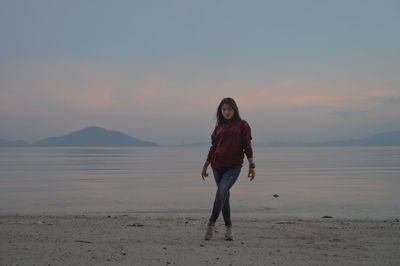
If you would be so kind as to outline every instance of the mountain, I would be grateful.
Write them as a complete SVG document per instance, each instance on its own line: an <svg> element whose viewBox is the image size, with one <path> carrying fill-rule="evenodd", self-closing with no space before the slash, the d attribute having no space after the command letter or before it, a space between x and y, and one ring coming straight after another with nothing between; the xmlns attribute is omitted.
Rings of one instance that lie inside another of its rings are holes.
<svg viewBox="0 0 400 266"><path fill-rule="evenodd" d="M30 144L24 141L20 140L13 141L9 141L1 139L0 140L0 147L18 147L29 146Z"/></svg>
<svg viewBox="0 0 400 266"><path fill-rule="evenodd" d="M276 143L272 143L265 146L292 146L290 147L297 146L400 146L400 131L392 131L390 132L385 132L373 135L365 138L349 140L335 141L329 141L309 143L286 143L282 142Z"/></svg>
<svg viewBox="0 0 400 266"><path fill-rule="evenodd" d="M100 127L95 126L91 126L75 132L73 132L64 136L46 138L46 139L33 143L32 146L159 146L157 143L151 142L142 141L136 138L134 138L120 132L108 130Z"/></svg>
<svg viewBox="0 0 400 266"><path fill-rule="evenodd" d="M253 142L253 146L281 147L286 147L309 146L400 146L400 131L394 131L390 132L386 132L373 135L365 138L349 140L335 141L314 142L310 143L295 143L277 142L271 143ZM181 146L205 147L211 145L211 142L200 142L196 143L192 143L178 145Z"/></svg>
<svg viewBox="0 0 400 266"><path fill-rule="evenodd" d="M64 136L54 137L49 138L30 144L22 140L12 141L8 141L0 139L0 147L48 146L159 146L158 143L142 141L117 131L107 130L101 127L91 126ZM312 143L289 143L279 142L267 144L259 143L253 143L254 146L267 146L271 147L284 146L355 146L400 146L400 131L392 131L390 132L385 132L373 135L365 138L349 140L316 142ZM187 146L208 147L212 144L210 142L182 144L177 146Z"/></svg>
<svg viewBox="0 0 400 266"><path fill-rule="evenodd" d="M377 134L364 138L351 140L335 141L330 141L315 143L312 145L323 146L400 146L400 131L394 131L390 132L385 132Z"/></svg>

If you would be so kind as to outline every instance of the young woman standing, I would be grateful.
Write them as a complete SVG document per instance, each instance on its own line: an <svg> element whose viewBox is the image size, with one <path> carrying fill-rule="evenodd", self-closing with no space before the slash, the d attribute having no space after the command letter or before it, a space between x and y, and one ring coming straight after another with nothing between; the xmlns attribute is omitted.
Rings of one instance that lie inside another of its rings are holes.
<svg viewBox="0 0 400 266"><path fill-rule="evenodd" d="M212 213L208 223L205 238L206 240L210 240L213 234L215 223L221 211L225 222L226 231L225 236L226 240L233 240L232 225L230 214L229 193L230 189L236 181L243 165L244 153L249 161L249 171L248 176L251 182L255 176L255 166L253 158L253 153L251 143L251 130L249 124L245 121L241 119L237 105L232 98L224 98L219 104L216 115L217 123L215 128L211 136L212 144L209 151L206 162L205 162L201 173L203 180L208 176L207 169L210 164L213 172L216 183L218 187L214 201Z"/></svg>

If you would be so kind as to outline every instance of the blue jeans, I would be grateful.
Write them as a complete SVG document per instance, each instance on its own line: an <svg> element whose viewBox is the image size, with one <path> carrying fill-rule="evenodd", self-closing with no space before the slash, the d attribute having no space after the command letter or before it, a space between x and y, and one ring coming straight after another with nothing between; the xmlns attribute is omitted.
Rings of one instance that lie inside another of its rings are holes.
<svg viewBox="0 0 400 266"><path fill-rule="evenodd" d="M212 214L209 221L215 223L222 209L222 212L226 227L227 226L232 226L231 218L230 213L230 208L229 199L230 195L229 191L238 178L241 170L241 168L231 168L231 169L220 171L213 171L214 176L216 183L218 187L213 207Z"/></svg>

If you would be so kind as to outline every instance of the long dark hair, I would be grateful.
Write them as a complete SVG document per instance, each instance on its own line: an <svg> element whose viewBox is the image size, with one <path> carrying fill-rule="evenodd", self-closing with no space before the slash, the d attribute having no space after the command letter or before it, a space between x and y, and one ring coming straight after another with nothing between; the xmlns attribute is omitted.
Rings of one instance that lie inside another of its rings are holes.
<svg viewBox="0 0 400 266"><path fill-rule="evenodd" d="M222 109L223 104L228 104L234 111L234 115L232 119L234 121L241 121L241 119L238 107L234 99L227 97L229 98L224 98L220 103L217 109L216 118L216 126L218 126L225 123L226 121L227 120L223 117L221 109Z"/></svg>

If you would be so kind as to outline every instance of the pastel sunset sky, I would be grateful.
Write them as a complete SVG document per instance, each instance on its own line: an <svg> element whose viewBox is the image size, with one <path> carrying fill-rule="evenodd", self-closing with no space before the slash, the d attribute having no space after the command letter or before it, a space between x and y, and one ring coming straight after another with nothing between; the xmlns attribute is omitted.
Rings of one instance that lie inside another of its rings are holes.
<svg viewBox="0 0 400 266"><path fill-rule="evenodd" d="M139 139L153 141L166 145L197 142L208 142L214 126L216 108L223 97L231 97L236 100L242 116L251 126L255 143L319 141L359 138L390 130L400 130L400 1L379 0L315 1L300 0L286 1L121 1L0 0L0 139L13 140L20 139L31 142L52 136L64 135L91 125L117 130Z"/></svg>

